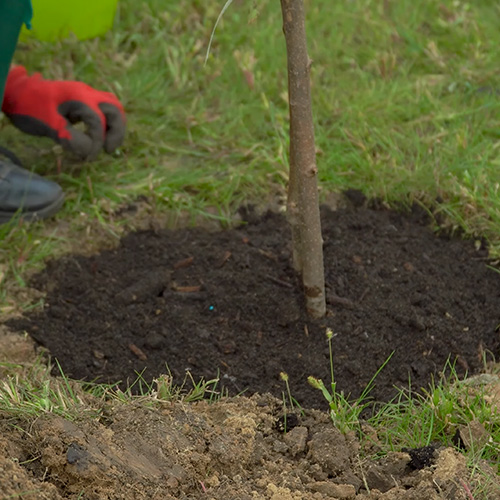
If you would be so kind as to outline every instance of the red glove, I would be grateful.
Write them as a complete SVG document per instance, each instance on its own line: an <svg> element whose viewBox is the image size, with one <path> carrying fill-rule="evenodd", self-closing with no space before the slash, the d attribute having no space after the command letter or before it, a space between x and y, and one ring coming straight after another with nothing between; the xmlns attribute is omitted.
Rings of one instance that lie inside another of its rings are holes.
<svg viewBox="0 0 500 500"><path fill-rule="evenodd" d="M73 81L58 81L44 80L39 72L29 77L25 68L20 65L10 70L6 83L2 110L17 128L29 134L40 136L48 136L83 159L91 159L96 157L102 148L109 154L122 144L125 135L126 121L124 109L115 94L96 90L84 83ZM82 132L71 125L82 121L86 127L86 131Z"/></svg>

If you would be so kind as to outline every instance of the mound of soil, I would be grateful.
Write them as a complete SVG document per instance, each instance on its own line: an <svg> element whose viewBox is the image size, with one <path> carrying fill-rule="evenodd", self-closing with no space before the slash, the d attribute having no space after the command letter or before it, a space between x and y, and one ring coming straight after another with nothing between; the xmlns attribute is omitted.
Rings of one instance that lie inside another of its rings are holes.
<svg viewBox="0 0 500 500"><path fill-rule="evenodd" d="M300 286L290 265L289 228L284 217L270 212L259 218L247 213L248 222L228 231L212 232L199 228L134 232L123 238L118 248L89 257L73 255L51 262L32 284L46 294L45 307L8 323L13 329L26 331L58 360L65 374L72 378L124 384L133 382L140 372L146 382L169 370L179 384L189 369L194 379L218 377L230 394L272 393L280 398L285 388L279 372L288 373L292 394L303 407L326 407L321 393L306 384L309 374L329 382L330 364L325 332L327 326L333 329L333 356L338 389L357 397L392 352L394 356L378 376L372 396L385 401L395 394L394 386L424 387L443 369L448 359L455 360L459 374L480 370L486 350L498 357L500 353L500 274L487 267L488 249L471 241L436 236L428 226L428 220L418 209L408 214L360 207L334 211L324 208L322 213L329 314L323 321L312 321L304 315Z"/></svg>
<svg viewBox="0 0 500 500"><path fill-rule="evenodd" d="M116 499L133 500L151 499L164 500L206 499L211 500L362 500L435 500L442 499L467 500L475 485L470 482L465 457L452 449L426 449L427 462L416 468L411 453L395 452L377 461L359 460L359 443L354 436L344 435L333 427L325 412L312 410L297 419L296 426L283 433L276 426L276 415L282 411L282 402L270 396L257 395L251 398L242 397L211 404L204 402L185 405L179 403L119 404L105 408L101 421L84 419L75 423L53 415L37 419L26 431L0 420L0 463L0 497L33 500L85 499L90 500ZM499 484L491 484L483 486L484 498L498 498Z"/></svg>

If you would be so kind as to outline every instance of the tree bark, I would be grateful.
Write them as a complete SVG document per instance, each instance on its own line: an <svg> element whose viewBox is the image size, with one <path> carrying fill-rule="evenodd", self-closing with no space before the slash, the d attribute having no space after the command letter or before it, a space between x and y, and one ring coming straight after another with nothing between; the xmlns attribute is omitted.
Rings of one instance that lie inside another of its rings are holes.
<svg viewBox="0 0 500 500"><path fill-rule="evenodd" d="M310 69L312 61L308 57L307 49L303 0L280 0L283 17L283 29L286 41L288 72L290 124L290 167L287 208L288 219L292 229L293 264L297 272L301 273L308 315L316 318L324 316L326 311L324 278L323 245L320 220L316 157L310 86Z"/></svg>

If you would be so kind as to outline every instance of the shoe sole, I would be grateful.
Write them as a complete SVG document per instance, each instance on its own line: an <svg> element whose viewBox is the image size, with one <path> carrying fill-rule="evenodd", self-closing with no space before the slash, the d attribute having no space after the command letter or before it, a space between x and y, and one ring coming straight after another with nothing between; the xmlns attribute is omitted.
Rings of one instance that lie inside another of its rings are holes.
<svg viewBox="0 0 500 500"><path fill-rule="evenodd" d="M27 212L23 212L21 208L16 213L0 211L0 224L4 224L16 219L28 222L31 222L46 219L56 214L62 207L65 197L63 192L61 195L49 205L39 210Z"/></svg>

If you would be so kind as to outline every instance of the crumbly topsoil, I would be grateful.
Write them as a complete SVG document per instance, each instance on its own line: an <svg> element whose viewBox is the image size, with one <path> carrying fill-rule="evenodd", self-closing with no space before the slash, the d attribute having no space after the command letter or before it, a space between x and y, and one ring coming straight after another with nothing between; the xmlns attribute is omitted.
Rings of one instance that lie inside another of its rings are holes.
<svg viewBox="0 0 500 500"><path fill-rule="evenodd" d="M262 217L245 214L247 223L229 231L213 232L199 228L141 231L124 236L117 248L91 256L70 255L52 262L31 283L45 295L45 306L9 323L12 330L26 331L58 360L65 374L72 378L122 384L133 383L139 372L146 383L169 369L177 383L181 383L188 369L195 380L218 377L231 395L270 392L279 398L285 388L279 372L288 372L292 394L303 407L327 408L320 391L312 390L306 381L309 374L329 382L330 364L325 332L327 326L333 329L333 357L338 389L357 397L393 351L395 355L377 377L372 397L386 401L395 395L394 386L407 387L410 379L415 390L425 386L443 369L449 358L461 375L482 369L484 359L500 358L500 275L488 266L488 252L483 243L436 235L430 228L427 215L417 208L409 213L399 213L382 208L375 211L363 205L334 211L325 208L322 213L326 281L329 315L322 321L312 321L304 315L301 288L290 265L290 231L284 216L269 212Z"/></svg>

